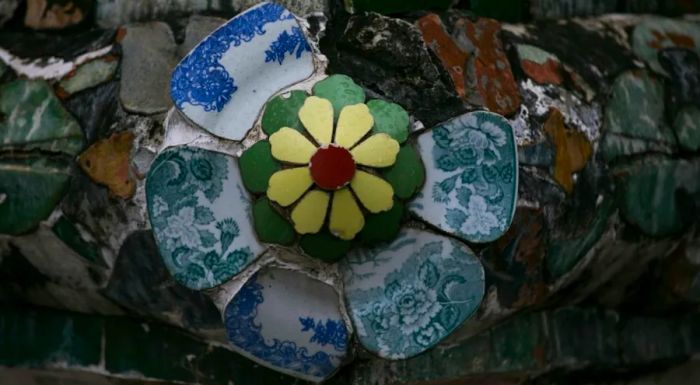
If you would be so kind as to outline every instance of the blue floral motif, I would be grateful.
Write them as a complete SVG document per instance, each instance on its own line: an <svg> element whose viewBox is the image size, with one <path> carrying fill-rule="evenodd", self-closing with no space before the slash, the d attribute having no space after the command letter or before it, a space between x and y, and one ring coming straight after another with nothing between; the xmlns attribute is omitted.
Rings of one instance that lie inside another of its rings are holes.
<svg viewBox="0 0 700 385"><path fill-rule="evenodd" d="M281 65L283 62L286 54L292 54L296 51L296 57L298 60L305 51L311 52L311 49L303 33L299 27L293 27L291 34L286 31L282 32L275 41L272 42L268 50L265 51L266 57L265 62L277 61Z"/></svg>
<svg viewBox="0 0 700 385"><path fill-rule="evenodd" d="M344 324L339 320L326 319L325 325L323 321L317 321L310 317L300 317L299 320L302 326L301 332L312 330L314 333L308 342L316 343L322 346L331 345L339 352L344 352L347 348L347 331Z"/></svg>
<svg viewBox="0 0 700 385"><path fill-rule="evenodd" d="M258 306L264 302L263 285L257 282L257 276L253 276L241 289L227 307L225 313L225 320L228 338L232 343L256 357L275 366L307 375L322 378L329 376L337 367L336 358L324 352L309 353L307 348L298 346L295 342L276 339L267 342L262 333L262 325L256 321ZM322 346L329 343L337 349L347 342L347 332L341 320L327 320L325 323L308 318L299 318L302 325L302 331L315 330L310 342L317 343Z"/></svg>
<svg viewBox="0 0 700 385"><path fill-rule="evenodd" d="M226 69L219 61L227 50L232 46L239 46L245 42L249 42L256 36L266 34L265 25L281 20L292 19L293 15L280 5L273 3L267 3L242 14L220 28L198 46L176 67L171 80L171 95L178 108L182 109L185 103L202 106L205 111L221 111L237 89L234 80Z"/></svg>

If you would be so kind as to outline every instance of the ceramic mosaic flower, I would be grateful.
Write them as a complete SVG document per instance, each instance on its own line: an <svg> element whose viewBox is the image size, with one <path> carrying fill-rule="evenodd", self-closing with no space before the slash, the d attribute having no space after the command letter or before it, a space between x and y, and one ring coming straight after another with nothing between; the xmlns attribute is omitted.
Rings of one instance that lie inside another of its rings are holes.
<svg viewBox="0 0 700 385"><path fill-rule="evenodd" d="M517 163L513 130L502 116L482 111L468 113L430 129L411 132L409 114L397 104L381 100L366 100L364 90L346 75L331 75L311 85L300 83L315 72L314 56L297 20L279 4L263 3L229 21L193 49L174 71L171 91L176 107L166 118L166 144L152 164L145 184L150 221L165 265L177 281L195 290L222 288L207 291L220 307L232 349L267 367L307 380L323 381L349 360L353 343L386 359L402 359L416 355L440 342L476 312L484 295L484 272L480 261L464 242L490 242L504 233L512 220L517 196ZM208 149L232 148L223 138L239 141L246 137L260 139L249 145L247 140L240 156ZM436 228L453 237L425 229ZM199 130L196 140L190 134Z"/></svg>

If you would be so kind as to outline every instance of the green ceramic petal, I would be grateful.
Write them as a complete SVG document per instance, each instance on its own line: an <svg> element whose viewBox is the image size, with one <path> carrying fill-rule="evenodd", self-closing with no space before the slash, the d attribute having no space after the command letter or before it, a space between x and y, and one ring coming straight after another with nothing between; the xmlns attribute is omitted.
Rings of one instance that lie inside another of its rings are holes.
<svg viewBox="0 0 700 385"><path fill-rule="evenodd" d="M362 230L358 235L358 239L366 245L370 245L381 242L393 240L399 232L404 212L404 207L401 202L395 201L393 207L388 211L376 214L367 215L365 218L365 225Z"/></svg>
<svg viewBox="0 0 700 385"><path fill-rule="evenodd" d="M377 133L385 133L389 135L400 143L402 143L407 139L409 132L408 126L409 124L409 118L408 114L400 105L380 100L370 100L367 105L374 119L374 124L373 131Z"/></svg>
<svg viewBox="0 0 700 385"><path fill-rule="evenodd" d="M333 106L336 119L344 106L362 103L365 101L365 94L362 88L355 83L351 78L346 75L333 75L315 84L313 88L313 95L330 100Z"/></svg>
<svg viewBox="0 0 700 385"><path fill-rule="evenodd" d="M425 172L423 164L420 157L415 149L410 145L403 145L398 154L396 164L383 172L383 178L393 186L394 190L395 196L401 199L407 199L414 195L420 189L424 182L425 178Z"/></svg>
<svg viewBox="0 0 700 385"><path fill-rule="evenodd" d="M332 263L336 262L345 256L351 247L351 242L343 240L334 236L325 230L323 230L316 234L308 234L301 237L300 244L302 250L309 256L323 261L328 263Z"/></svg>
<svg viewBox="0 0 700 385"><path fill-rule="evenodd" d="M303 128L298 116L298 112L308 95L303 91L292 91L288 94L278 95L270 100L267 104L261 122L263 131L268 135L271 135L283 127L287 127L302 131Z"/></svg>
<svg viewBox="0 0 700 385"><path fill-rule="evenodd" d="M295 239L295 232L293 226L278 212L274 208L266 197L262 197L256 201L253 207L253 213L254 227L260 241L270 243L284 245L291 245Z"/></svg>
<svg viewBox="0 0 700 385"><path fill-rule="evenodd" d="M256 143L244 152L239 159L239 165L241 172L241 176L244 186L250 191L254 193L265 193L267 189L269 179L273 174L281 169L281 165L272 157L270 141L264 140Z"/></svg>

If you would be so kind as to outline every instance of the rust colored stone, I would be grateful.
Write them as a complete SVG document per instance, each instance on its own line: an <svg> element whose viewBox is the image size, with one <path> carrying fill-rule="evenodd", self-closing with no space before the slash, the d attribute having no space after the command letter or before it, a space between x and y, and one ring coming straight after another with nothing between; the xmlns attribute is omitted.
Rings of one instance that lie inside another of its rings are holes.
<svg viewBox="0 0 700 385"><path fill-rule="evenodd" d="M691 49L695 49L695 43L694 39L690 36L678 33L672 32L666 32L656 30L652 31L655 39L647 43L648 46L654 49L659 49L664 48L663 41L670 40L675 46L683 48Z"/></svg>
<svg viewBox="0 0 700 385"><path fill-rule="evenodd" d="M544 84L549 84L560 85L562 81L559 64L556 60L548 59L543 65L526 59L521 61L521 66L526 75L537 83Z"/></svg>
<svg viewBox="0 0 700 385"><path fill-rule="evenodd" d="M417 24L422 34L425 43L436 55L440 60L443 66L449 74L453 82L456 91L460 97L465 98L465 90L464 71L469 55L455 43L446 31L442 22L437 14L429 13L418 20Z"/></svg>
<svg viewBox="0 0 700 385"><path fill-rule="evenodd" d="M46 0L28 0L24 23L28 27L36 29L57 29L62 28L80 23L85 17L83 10L76 6L73 2L69 1L64 4L51 4Z"/></svg>
<svg viewBox="0 0 700 385"><path fill-rule="evenodd" d="M131 132L126 131L124 132L116 133L106 139L101 140L93 144L79 156L78 163L86 174L95 182L107 186L112 194L125 199L131 198L135 194L136 184L131 174L130 157L134 136Z"/></svg>
<svg viewBox="0 0 700 385"><path fill-rule="evenodd" d="M464 30L467 37L475 47L474 55L472 60L473 66L467 73L470 78L470 85L474 85L480 99L474 104L480 104L480 100L490 111L506 116L513 114L520 108L521 100L518 86L514 78L509 61L504 51L500 36L501 26L498 21L486 18L480 18L476 22L466 19L461 19L456 23L457 27ZM469 95L471 100L473 95Z"/></svg>
<svg viewBox="0 0 700 385"><path fill-rule="evenodd" d="M555 148L554 178L564 189L568 193L572 193L574 183L573 178L573 174L583 169L592 155L592 148L590 143L582 133L572 130L566 129L563 116L559 110L552 108L548 118L544 126L545 131L554 144Z"/></svg>

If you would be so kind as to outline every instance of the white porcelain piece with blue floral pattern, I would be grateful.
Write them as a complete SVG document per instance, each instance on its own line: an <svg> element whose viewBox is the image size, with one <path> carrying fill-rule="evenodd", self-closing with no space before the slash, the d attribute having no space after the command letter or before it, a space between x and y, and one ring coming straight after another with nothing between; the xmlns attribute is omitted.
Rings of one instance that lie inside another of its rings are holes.
<svg viewBox="0 0 700 385"><path fill-rule="evenodd" d="M506 119L497 114L483 111L478 111L465 114L437 126L419 136L418 147L426 168L426 179L422 190L410 205L410 210L419 217L442 230L468 241L477 243L494 241L510 227L516 206L518 183L518 171L517 148L512 128Z"/></svg>
<svg viewBox="0 0 700 385"><path fill-rule="evenodd" d="M435 345L459 326L474 313L479 306L484 294L484 271L478 259L468 247L459 241L429 232L405 228L393 242L371 249L362 249L351 252L341 266L344 279L346 304L358 339L365 348L381 357L391 359L402 359L417 355Z"/></svg>
<svg viewBox="0 0 700 385"><path fill-rule="evenodd" d="M225 309L224 320L229 340L236 351L260 364L309 381L319 382L330 377L344 361L348 353L348 338L349 334L340 312L339 296L331 286L309 277L301 272L269 267L258 272L246 283L228 304Z"/></svg>
<svg viewBox="0 0 700 385"><path fill-rule="evenodd" d="M255 260L265 249L257 240L252 224L250 209L250 198L243 187L237 162L234 158L224 154L193 147L180 146L169 148L160 153L152 164L146 183L146 194L149 217L159 250L166 266L177 281L192 289L205 289L220 285L236 275Z"/></svg>
<svg viewBox="0 0 700 385"><path fill-rule="evenodd" d="M253 7L238 15L212 33L191 51L175 68L171 81L171 96L176 107L195 123L217 136L233 140L242 140L253 125L266 101L274 94L283 88L308 78L314 71L313 55L302 30L294 15L279 4L266 2Z"/></svg>

